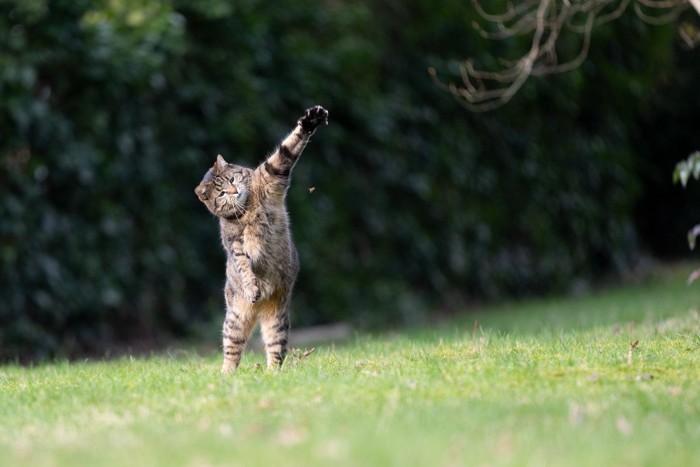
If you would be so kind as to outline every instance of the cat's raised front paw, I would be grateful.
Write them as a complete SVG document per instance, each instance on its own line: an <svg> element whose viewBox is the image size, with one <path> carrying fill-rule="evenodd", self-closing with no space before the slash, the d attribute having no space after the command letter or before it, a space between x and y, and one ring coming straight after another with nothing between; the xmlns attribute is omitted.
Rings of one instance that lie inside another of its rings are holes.
<svg viewBox="0 0 700 467"><path fill-rule="evenodd" d="M298 120L298 124L307 132L312 133L319 125L328 125L328 111L320 105L317 105L306 110L304 116Z"/></svg>

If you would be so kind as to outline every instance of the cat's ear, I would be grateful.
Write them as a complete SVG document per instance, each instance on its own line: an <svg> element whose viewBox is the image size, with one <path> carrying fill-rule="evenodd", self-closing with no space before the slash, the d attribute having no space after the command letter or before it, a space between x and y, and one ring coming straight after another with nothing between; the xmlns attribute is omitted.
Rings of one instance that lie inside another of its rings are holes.
<svg viewBox="0 0 700 467"><path fill-rule="evenodd" d="M219 154L214 165L214 172L218 173L222 171L226 168L228 164L220 154Z"/></svg>
<svg viewBox="0 0 700 467"><path fill-rule="evenodd" d="M200 184L195 190L195 192L200 200L200 201L204 201L208 199L206 186L202 184Z"/></svg>

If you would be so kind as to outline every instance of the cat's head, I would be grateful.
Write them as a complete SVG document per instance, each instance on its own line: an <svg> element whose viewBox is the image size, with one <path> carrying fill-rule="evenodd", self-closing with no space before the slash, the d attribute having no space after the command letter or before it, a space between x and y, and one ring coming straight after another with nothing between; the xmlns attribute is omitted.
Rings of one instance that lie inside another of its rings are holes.
<svg viewBox="0 0 700 467"><path fill-rule="evenodd" d="M215 216L226 218L240 217L245 211L249 193L250 169L227 163L222 156L218 155L215 163L207 172L195 190L198 197Z"/></svg>

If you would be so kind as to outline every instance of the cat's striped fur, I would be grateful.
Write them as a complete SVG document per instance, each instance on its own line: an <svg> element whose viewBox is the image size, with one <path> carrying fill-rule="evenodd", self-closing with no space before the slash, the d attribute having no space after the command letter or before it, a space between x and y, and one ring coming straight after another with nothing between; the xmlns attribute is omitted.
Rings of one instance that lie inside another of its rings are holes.
<svg viewBox="0 0 700 467"><path fill-rule="evenodd" d="M256 323L260 321L269 369L278 368L283 362L286 354L290 322L290 304L292 289L299 269L298 256L292 241L285 199L292 170L309 139L319 125L327 124L328 112L319 105L306 110L305 115L298 120L296 127L270 156L254 170L228 163L219 155L213 167L207 173L194 192L213 214L219 217L222 243L227 255L225 294L226 314L223 326L223 343L224 359L221 372L233 372L238 366L247 341Z"/></svg>

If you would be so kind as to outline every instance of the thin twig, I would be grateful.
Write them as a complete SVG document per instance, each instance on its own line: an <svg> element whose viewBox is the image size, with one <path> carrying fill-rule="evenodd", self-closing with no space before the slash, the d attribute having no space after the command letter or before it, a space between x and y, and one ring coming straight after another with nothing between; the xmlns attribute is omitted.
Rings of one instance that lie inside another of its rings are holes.
<svg viewBox="0 0 700 467"><path fill-rule="evenodd" d="M639 340L634 341L636 342L630 342L627 357L627 362L628 366L632 366L633 356L633 350L636 349L639 342Z"/></svg>

